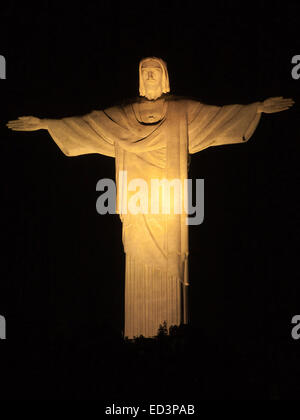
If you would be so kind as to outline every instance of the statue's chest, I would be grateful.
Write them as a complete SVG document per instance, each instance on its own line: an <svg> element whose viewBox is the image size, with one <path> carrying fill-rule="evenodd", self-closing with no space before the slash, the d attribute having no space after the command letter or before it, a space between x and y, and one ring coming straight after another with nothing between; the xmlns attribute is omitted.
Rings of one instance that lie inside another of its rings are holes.
<svg viewBox="0 0 300 420"><path fill-rule="evenodd" d="M144 102L137 104L137 108L139 118L142 122L147 123L155 123L159 121L163 118L164 114L164 102L160 101L150 101L148 102Z"/></svg>

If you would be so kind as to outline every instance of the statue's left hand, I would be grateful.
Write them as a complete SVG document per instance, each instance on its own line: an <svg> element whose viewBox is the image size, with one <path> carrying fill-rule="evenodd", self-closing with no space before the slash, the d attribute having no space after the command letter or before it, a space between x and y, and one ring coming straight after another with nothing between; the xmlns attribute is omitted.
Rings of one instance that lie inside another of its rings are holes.
<svg viewBox="0 0 300 420"><path fill-rule="evenodd" d="M294 100L291 98L275 97L271 97L260 103L258 107L258 113L264 112L265 113L274 113L283 111L288 109L295 104Z"/></svg>

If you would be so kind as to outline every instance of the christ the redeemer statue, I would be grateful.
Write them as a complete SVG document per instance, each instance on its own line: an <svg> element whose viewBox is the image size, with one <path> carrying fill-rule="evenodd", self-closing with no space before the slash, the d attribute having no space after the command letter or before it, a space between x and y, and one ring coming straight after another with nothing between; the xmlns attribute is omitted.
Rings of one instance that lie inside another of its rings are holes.
<svg viewBox="0 0 300 420"><path fill-rule="evenodd" d="M169 79L166 64L161 58L149 57L141 60L139 64L139 97L125 104L101 110L95 110L83 116L58 119L41 119L31 116L25 116L8 122L7 126L12 130L27 131L46 129L63 153L68 156L98 153L115 158L117 191L117 211L120 215L123 227L122 238L126 257L125 294L125 325L124 336L130 338L141 335L151 337L156 335L160 324L166 321L169 326L188 322L187 300L188 276L188 227L186 223L186 214L164 213L160 209L158 213L142 212L135 214L121 210L124 206L124 197L128 200L133 193L129 188L124 196L124 189L132 180L143 179L150 185L152 179L160 180L187 179L188 156L212 146L246 142L251 137L259 122L262 112L273 113L289 109L293 104L294 100L275 97L246 105L212 106L193 100L170 95ZM174 202L179 199L174 195ZM124 183L124 173L127 178Z"/></svg>

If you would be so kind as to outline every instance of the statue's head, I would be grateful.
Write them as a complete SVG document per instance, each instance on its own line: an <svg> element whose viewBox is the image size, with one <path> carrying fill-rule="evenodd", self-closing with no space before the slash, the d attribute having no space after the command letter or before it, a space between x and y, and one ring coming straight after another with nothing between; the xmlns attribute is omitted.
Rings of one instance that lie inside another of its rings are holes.
<svg viewBox="0 0 300 420"><path fill-rule="evenodd" d="M144 96L150 100L154 100L160 97L164 93L168 93L170 90L168 72L166 63L162 59L154 57L148 57L142 59L139 64L139 90L140 96Z"/></svg>

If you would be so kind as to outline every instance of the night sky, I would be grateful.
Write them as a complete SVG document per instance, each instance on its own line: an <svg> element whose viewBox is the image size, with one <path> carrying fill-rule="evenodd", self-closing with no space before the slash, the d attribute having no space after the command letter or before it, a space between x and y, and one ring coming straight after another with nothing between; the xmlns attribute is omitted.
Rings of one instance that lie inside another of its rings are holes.
<svg viewBox="0 0 300 420"><path fill-rule="evenodd" d="M272 9L265 2L242 4L237 8L230 2L214 2L196 9L196 2L186 1L161 2L153 0L138 8L135 3L104 1L66 4L42 1L34 7L25 2L20 5L13 1L1 6L0 52L7 60L7 80L0 80L1 104L0 128L2 193L0 314L6 316L8 340L26 335L79 334L91 324L111 328L121 333L123 327L125 258L122 246L121 223L118 215L99 215L96 211L96 183L100 178L115 178L115 159L95 154L75 157L65 157L46 131L14 132L7 129L5 123L20 116L33 115L42 118L59 118L84 114L95 109L103 109L138 94L138 63L141 58L152 55L163 58L168 64L171 94L186 95L214 105L246 104L274 96L292 97L296 102L293 109L276 114L263 114L255 133L247 143L213 147L192 156L189 178L204 178L205 190L205 214L203 224L190 227L190 318L193 325L202 329L209 336L236 344L259 338L267 358L270 348L277 348L279 342L299 349L300 342L291 342L291 318L300 312L299 298L300 294L298 260L298 174L300 103L300 81L292 78L292 57L300 53L299 19L300 4L272 1Z"/></svg>

